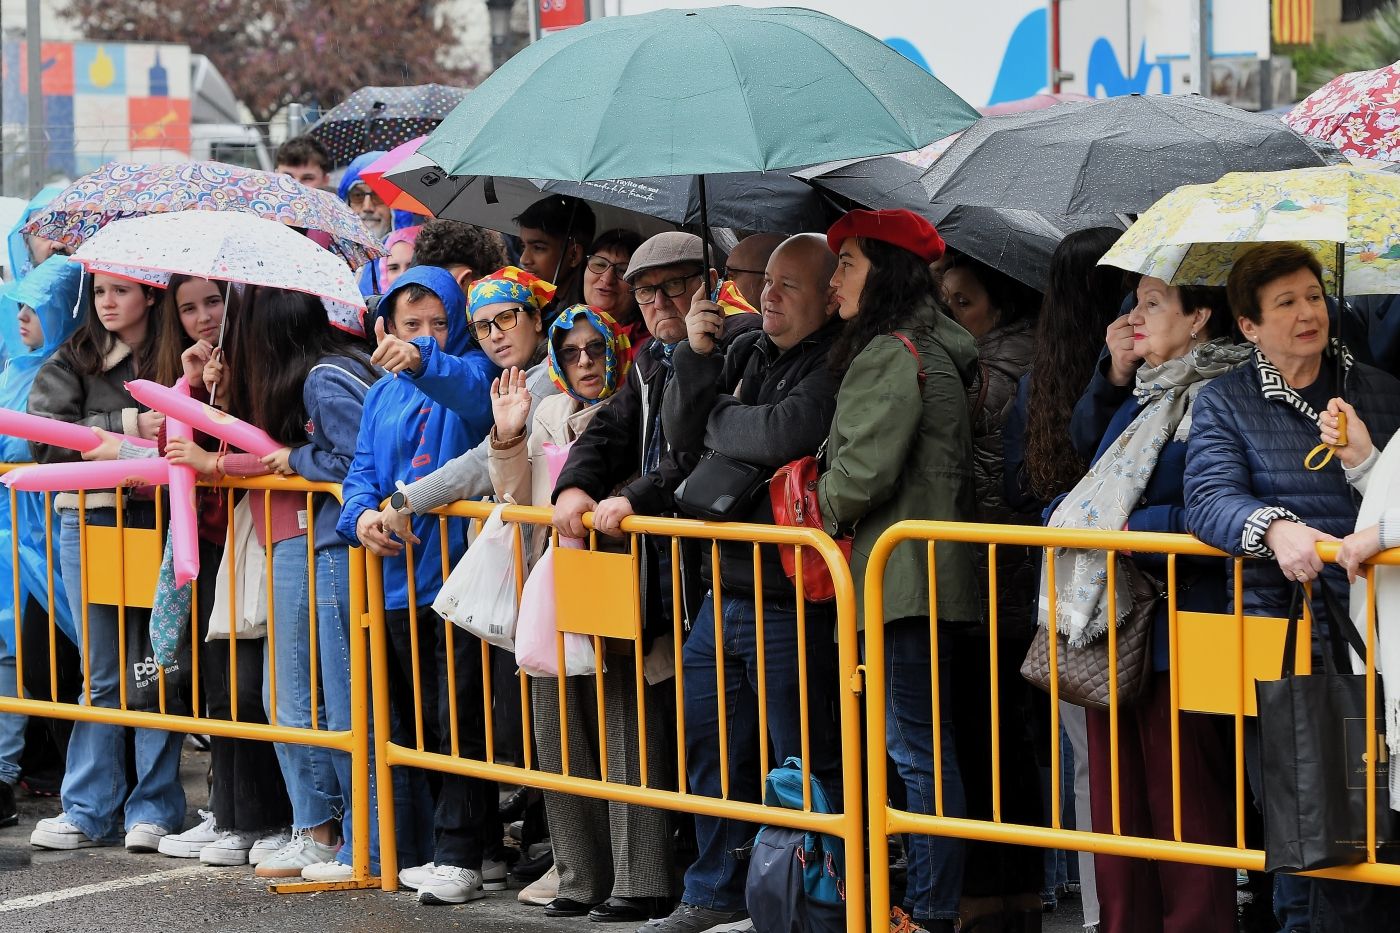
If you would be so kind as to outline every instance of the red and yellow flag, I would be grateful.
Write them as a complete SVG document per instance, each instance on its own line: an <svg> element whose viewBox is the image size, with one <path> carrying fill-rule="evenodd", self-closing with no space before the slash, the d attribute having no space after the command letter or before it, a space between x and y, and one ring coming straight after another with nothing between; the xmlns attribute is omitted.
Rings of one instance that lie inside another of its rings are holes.
<svg viewBox="0 0 1400 933"><path fill-rule="evenodd" d="M1272 0L1272 31L1274 43L1287 45L1308 45L1314 42L1314 0Z"/></svg>
<svg viewBox="0 0 1400 933"><path fill-rule="evenodd" d="M749 303L732 280L725 280L722 284L718 295L717 302L726 316L745 313L758 313L757 309Z"/></svg>

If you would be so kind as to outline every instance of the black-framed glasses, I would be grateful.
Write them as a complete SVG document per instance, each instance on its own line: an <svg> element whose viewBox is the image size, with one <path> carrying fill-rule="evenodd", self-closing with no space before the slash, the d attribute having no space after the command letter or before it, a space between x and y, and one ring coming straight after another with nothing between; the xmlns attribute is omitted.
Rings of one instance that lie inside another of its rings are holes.
<svg viewBox="0 0 1400 933"><path fill-rule="evenodd" d="M630 287L623 277L628 263L622 262L615 262L597 254L590 254L586 259L586 268L598 276L605 275L610 269L624 286Z"/></svg>
<svg viewBox="0 0 1400 933"><path fill-rule="evenodd" d="M607 343L602 339L595 339L589 341L582 346L565 346L558 348L557 355L564 364L571 365L577 363L581 355L586 353L590 360L599 361L604 359L607 351Z"/></svg>
<svg viewBox="0 0 1400 933"><path fill-rule="evenodd" d="M687 283L692 280L703 277L703 273L698 272L666 280L656 285L634 287L634 297L639 305L650 305L656 300L658 291L670 298L681 297L687 290Z"/></svg>
<svg viewBox="0 0 1400 933"><path fill-rule="evenodd" d="M502 332L514 329L519 324L519 315L526 312L524 308L518 306L503 311L488 320L472 322L469 326L470 333L477 342L483 342L489 338L493 326Z"/></svg>

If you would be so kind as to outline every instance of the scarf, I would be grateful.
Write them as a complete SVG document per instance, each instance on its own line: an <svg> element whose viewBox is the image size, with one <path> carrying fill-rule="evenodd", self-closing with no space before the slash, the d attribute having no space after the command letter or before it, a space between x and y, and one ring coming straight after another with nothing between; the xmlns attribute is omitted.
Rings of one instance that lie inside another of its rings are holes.
<svg viewBox="0 0 1400 933"><path fill-rule="evenodd" d="M1070 491L1050 518L1049 527L1121 531L1132 511L1139 505L1164 447L1172 440L1184 440L1190 429L1189 406L1207 382L1246 362L1250 349L1221 339L1202 344L1185 355L1156 366L1139 368L1134 394L1143 409L1090 469L1088 474ZM1057 547L1053 556L1057 584L1056 627L1072 647L1084 647L1107 631L1107 555L1101 551ZM1118 623L1125 619L1133 607L1129 590L1120 572L1116 581ZM1041 576L1040 621L1044 626L1050 610L1045 578Z"/></svg>
<svg viewBox="0 0 1400 933"><path fill-rule="evenodd" d="M662 406L658 404L650 413L650 424L643 456L641 475L649 475L657 471L666 446L662 424ZM673 375L673 354L676 344L664 344L658 340L653 340L648 344L647 351L661 363L663 370L661 374L663 389ZM642 391L647 391L644 385Z"/></svg>
<svg viewBox="0 0 1400 933"><path fill-rule="evenodd" d="M588 405L596 404L614 394L621 385L632 358L630 341L627 334L609 314L585 304L576 304L564 310L551 326L548 341L548 373L553 384L576 400ZM597 399L589 399L577 393L569 383L562 363L558 357L558 344L580 319L596 329L607 345L605 360L604 387Z"/></svg>
<svg viewBox="0 0 1400 933"><path fill-rule="evenodd" d="M537 316L554 295L555 286L540 278L518 267L507 266L477 280L470 286L468 298L468 318L472 319L480 308L488 305L502 303L515 303L527 308Z"/></svg>

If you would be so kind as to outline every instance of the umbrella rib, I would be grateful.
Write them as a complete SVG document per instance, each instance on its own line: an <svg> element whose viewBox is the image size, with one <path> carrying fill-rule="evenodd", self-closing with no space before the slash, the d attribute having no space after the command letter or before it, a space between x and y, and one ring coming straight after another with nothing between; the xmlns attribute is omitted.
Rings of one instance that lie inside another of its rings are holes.
<svg viewBox="0 0 1400 933"><path fill-rule="evenodd" d="M701 17L702 25L713 33L724 48L729 58L731 70L740 84L742 92L744 83L732 49L724 36ZM759 139L758 129L755 124L754 115L746 93L741 93L740 97L743 102L751 132L751 138L755 140ZM762 171L766 171L769 167L767 163L767 153L760 150L757 154Z"/></svg>

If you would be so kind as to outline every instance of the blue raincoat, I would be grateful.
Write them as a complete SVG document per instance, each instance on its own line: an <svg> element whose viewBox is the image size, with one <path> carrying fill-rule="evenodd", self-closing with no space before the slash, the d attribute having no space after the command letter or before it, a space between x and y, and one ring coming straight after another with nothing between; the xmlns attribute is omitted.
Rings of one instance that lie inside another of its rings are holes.
<svg viewBox="0 0 1400 933"><path fill-rule="evenodd" d="M31 387L39 368L79 325L82 315L74 313L80 290L82 268L64 256L52 256L23 279L0 292L0 339L8 358L0 375L0 408L26 411ZM17 493L17 516L12 526L9 494L0 494L0 595L0 639L14 649L15 605L23 606L31 596L42 606L49 606L47 557L45 549L43 493ZM78 638L61 577L55 572L53 602L55 622L76 645ZM21 304L35 309L43 329L44 344L38 349L27 348L20 338L18 316ZM0 435L0 462L29 462L32 458L28 441ZM19 527L20 600L13 600L12 527ZM54 566L57 571L58 554L55 549Z"/></svg>
<svg viewBox="0 0 1400 933"><path fill-rule="evenodd" d="M351 189L359 179L364 170L387 153L383 151L370 151L356 157L347 167L338 184L337 194L341 201L345 201ZM371 262L362 267L358 276L358 284L362 294L366 297L379 293L379 283L378 262ZM420 216L408 211L393 210L391 230L397 230L424 222Z"/></svg>
<svg viewBox="0 0 1400 933"><path fill-rule="evenodd" d="M33 268L27 244L21 230L34 216L43 211L52 200L65 189L65 185L49 185L39 191L29 202L15 225L7 234L7 267L16 281L23 279Z"/></svg>
<svg viewBox="0 0 1400 933"><path fill-rule="evenodd" d="M410 483L426 476L450 460L479 445L493 423L489 388L500 369L469 340L464 295L450 273L436 266L414 266L397 279L381 307L391 307L397 292L411 284L423 285L439 297L447 311L448 333L445 349L429 336L411 340L421 353L423 366L416 376L404 373L377 381L367 393L353 462L342 486L344 503L337 529L344 540L359 545L356 528L361 513L375 508L396 489L396 482ZM414 548L417 603L426 606L434 600L442 582L442 557L438 518L430 516L415 516L411 527L422 543ZM406 567L403 555L383 562L385 606L391 610L408 608ZM449 558L455 562L465 550L465 521L448 522Z"/></svg>

